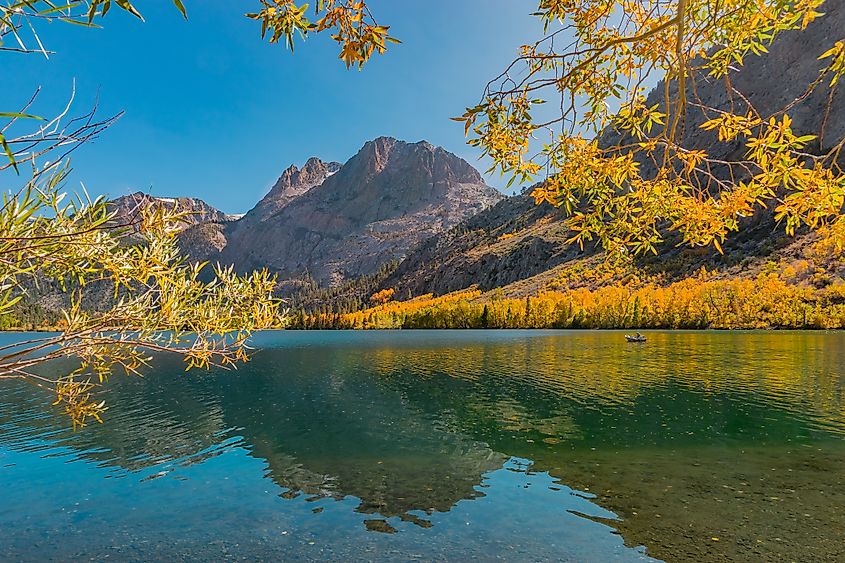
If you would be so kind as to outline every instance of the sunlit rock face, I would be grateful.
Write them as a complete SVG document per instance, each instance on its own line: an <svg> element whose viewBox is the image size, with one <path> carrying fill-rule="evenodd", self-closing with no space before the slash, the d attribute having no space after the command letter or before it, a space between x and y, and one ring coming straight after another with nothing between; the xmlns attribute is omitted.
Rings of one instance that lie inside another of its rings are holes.
<svg viewBox="0 0 845 563"><path fill-rule="evenodd" d="M444 231L502 199L496 190L486 185L478 171L459 157L426 142L409 143L382 136L365 144L359 152L343 165L312 158L300 169L294 166L287 169L259 204L235 223L196 227L183 235L182 247L189 256L235 265L238 270L245 271L266 267L285 278L312 277L324 285L335 285L373 272L385 264L403 258L410 248L431 236Z"/></svg>
<svg viewBox="0 0 845 563"><path fill-rule="evenodd" d="M260 222L268 219L297 198L303 195L311 189L320 185L329 177L336 173L342 165L336 162L325 162L313 156L305 164L301 170L294 164L285 170L270 190L258 204L244 217L247 222Z"/></svg>

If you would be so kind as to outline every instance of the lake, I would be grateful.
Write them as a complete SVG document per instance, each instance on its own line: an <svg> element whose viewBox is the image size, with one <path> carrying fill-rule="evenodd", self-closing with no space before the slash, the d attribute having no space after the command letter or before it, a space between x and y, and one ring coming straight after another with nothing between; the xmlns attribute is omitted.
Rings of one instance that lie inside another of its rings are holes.
<svg viewBox="0 0 845 563"><path fill-rule="evenodd" d="M110 406L105 423L74 432L46 394L24 383L0 383L0 557L1 561L60 559L129 560L308 560L711 561L845 561L845 334L792 332L651 332L646 344L626 343L621 332L531 331L266 332L254 337L255 358L239 371L184 372L180 359L158 357L155 371L143 378L113 377L103 395ZM3 344L22 335L3 334Z"/></svg>

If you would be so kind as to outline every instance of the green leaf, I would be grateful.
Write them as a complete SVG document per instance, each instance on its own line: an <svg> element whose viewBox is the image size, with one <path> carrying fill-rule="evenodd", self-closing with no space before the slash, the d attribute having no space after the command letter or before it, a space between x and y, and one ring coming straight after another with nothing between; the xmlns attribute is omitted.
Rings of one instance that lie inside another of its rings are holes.
<svg viewBox="0 0 845 563"><path fill-rule="evenodd" d="M99 29L102 27L97 24L90 22L83 21L64 17L59 17L59 21L66 23L77 25L89 28L94 28Z"/></svg>
<svg viewBox="0 0 845 563"><path fill-rule="evenodd" d="M129 0L115 0L116 4L129 13L133 15L142 21L144 21L143 17L140 13Z"/></svg>
<svg viewBox="0 0 845 563"><path fill-rule="evenodd" d="M177 8L183 16L186 20L187 18L187 14L186 9L182 1L183 0L173 0L174 3Z"/></svg>
<svg viewBox="0 0 845 563"><path fill-rule="evenodd" d="M73 9L83 4L79 0L77 2L71 2L67 4L59 6L53 6L50 8L44 9L37 12L37 16L45 16L50 15L61 12L68 12Z"/></svg>
<svg viewBox="0 0 845 563"><path fill-rule="evenodd" d="M5 136L0 133L0 146L2 146L15 172L19 174L19 171L14 156L8 143L6 140Z"/></svg>
<svg viewBox="0 0 845 563"><path fill-rule="evenodd" d="M10 112L0 112L0 118L23 119L34 119L44 121L45 119L39 116L29 114Z"/></svg>

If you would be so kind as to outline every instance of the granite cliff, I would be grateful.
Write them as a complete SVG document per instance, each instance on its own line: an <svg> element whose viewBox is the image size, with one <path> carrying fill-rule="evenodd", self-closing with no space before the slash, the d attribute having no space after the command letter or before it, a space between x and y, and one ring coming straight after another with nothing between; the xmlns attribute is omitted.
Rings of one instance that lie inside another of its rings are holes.
<svg viewBox="0 0 845 563"><path fill-rule="evenodd" d="M373 273L386 263L402 259L410 249L428 238L443 232L499 201L502 197L496 190L486 185L478 171L465 161L443 149L425 142L409 143L382 136L365 144L360 151L343 165L312 158L300 169L294 166L287 169L266 196L242 218L234 222L205 222L193 226L184 232L181 241L182 249L192 258L234 265L240 272L267 267L278 274L282 280L312 278L321 285L330 286Z"/></svg>

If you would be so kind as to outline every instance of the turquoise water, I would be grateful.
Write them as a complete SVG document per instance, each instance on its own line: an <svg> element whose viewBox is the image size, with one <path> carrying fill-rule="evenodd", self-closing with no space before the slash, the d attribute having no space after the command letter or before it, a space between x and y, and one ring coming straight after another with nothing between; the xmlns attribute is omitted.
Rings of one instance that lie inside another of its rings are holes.
<svg viewBox="0 0 845 563"><path fill-rule="evenodd" d="M102 394L110 406L105 423L74 432L41 391L21 383L3 383L0 407L0 560L90 559L143 560L512 560L523 561L826 560L844 551L845 533L840 508L845 500L845 333L652 333L647 344L627 344L618 332L466 331L399 332L283 332L257 335L254 360L238 371L185 372L179 359L158 357L155 371L142 378L113 377Z"/></svg>

